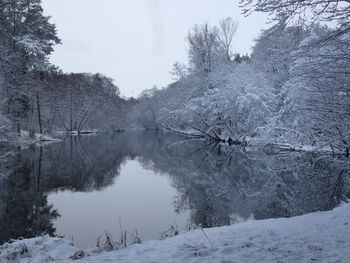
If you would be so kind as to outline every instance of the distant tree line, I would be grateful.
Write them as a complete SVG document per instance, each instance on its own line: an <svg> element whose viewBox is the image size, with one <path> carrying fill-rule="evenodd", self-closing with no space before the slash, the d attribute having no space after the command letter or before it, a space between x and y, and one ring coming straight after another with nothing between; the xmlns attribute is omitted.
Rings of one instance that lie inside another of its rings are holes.
<svg viewBox="0 0 350 263"><path fill-rule="evenodd" d="M36 133L46 133L53 129L79 133L85 129L118 129L125 125L121 118L123 112L129 103L119 97L119 88L114 85L112 80L100 74L64 74L49 62L49 56L53 51L54 45L62 43L57 35L55 25L50 22L48 17L43 15L41 0L0 0L0 136L3 141L8 134L16 132L20 134L23 129L32 136Z"/></svg>

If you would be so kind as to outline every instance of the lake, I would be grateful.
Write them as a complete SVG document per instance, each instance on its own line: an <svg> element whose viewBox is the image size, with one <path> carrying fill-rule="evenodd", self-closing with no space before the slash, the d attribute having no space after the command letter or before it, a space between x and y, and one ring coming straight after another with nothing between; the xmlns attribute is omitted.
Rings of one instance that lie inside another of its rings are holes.
<svg viewBox="0 0 350 263"><path fill-rule="evenodd" d="M227 225L252 219L261 219L293 216L320 210L331 209L348 196L349 190L340 171L336 170L330 157L306 153L277 152L267 147L249 148L219 144L203 140L183 138L171 133L150 131L130 131L121 133L64 137L61 142L44 145L32 145L15 149L15 156L1 162L1 169L8 175L0 181L0 244L12 238L31 237L46 233L71 238L77 246L84 248L96 246L98 237L103 236L107 230L114 238L119 239L122 230L132 234L136 231L141 239L159 239L162 233L172 226L180 231L198 226L207 227Z"/></svg>

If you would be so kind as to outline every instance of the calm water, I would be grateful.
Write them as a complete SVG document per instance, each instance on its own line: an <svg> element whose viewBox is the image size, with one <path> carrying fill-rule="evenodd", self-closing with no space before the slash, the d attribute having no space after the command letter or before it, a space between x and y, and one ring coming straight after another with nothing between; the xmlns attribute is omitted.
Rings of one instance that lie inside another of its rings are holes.
<svg viewBox="0 0 350 263"><path fill-rule="evenodd" d="M136 229L141 239L156 239L173 224L181 231L191 224L200 224L204 227L227 225L253 218L260 219L298 215L318 210L331 209L349 194L349 189L344 182L341 171L335 169L329 157L321 157L310 154L288 153L277 153L268 149L246 149L239 147L229 147L199 140L185 140L173 134L158 132L130 132L111 135L71 137L64 138L63 142L42 146L32 146L16 150L16 155L9 160L1 162L1 170L9 175L0 182L0 243L12 238L37 236L43 233L55 234L71 237L78 246L85 248L95 246L97 237L104 234L107 229L116 239L120 236L120 221L123 228L131 232Z"/></svg>
<svg viewBox="0 0 350 263"><path fill-rule="evenodd" d="M122 164L118 176L111 185L100 191L86 192L58 191L60 192L50 194L48 198L48 203L52 204L58 210L61 215L55 222L55 226L59 235L68 235L72 236L79 246L90 247L96 245L96 238L107 230L118 239L121 231L119 221L120 220L123 228L129 231L137 230L139 235L144 239L159 239L161 232L169 229L170 225L176 225L180 228L184 228L189 217L189 213L185 211L182 213L176 213L173 203L177 193L166 174L158 174L151 170L147 170L138 160L132 160L128 159Z"/></svg>

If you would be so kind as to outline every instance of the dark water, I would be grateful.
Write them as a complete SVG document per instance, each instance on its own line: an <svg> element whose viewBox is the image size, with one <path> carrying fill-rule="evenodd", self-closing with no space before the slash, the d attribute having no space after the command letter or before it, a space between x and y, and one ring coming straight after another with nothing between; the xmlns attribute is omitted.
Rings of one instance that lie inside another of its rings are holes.
<svg viewBox="0 0 350 263"><path fill-rule="evenodd" d="M96 245L96 238L107 230L117 239L120 234L120 221L123 228L131 232L136 229L142 239L155 239L172 225L181 230L192 224L200 224L204 227L227 225L253 218L260 219L293 216L315 211L331 209L349 194L344 171L338 170L331 157L296 153L276 153L266 149L246 149L239 147L229 147L199 140L185 140L173 134L158 132L130 132L111 135L68 137L61 142L43 146L32 146L16 150L16 154L10 158L1 161L1 172L8 175L0 181L0 243L12 238L37 236L44 233L62 235L72 238L79 247L91 247Z"/></svg>

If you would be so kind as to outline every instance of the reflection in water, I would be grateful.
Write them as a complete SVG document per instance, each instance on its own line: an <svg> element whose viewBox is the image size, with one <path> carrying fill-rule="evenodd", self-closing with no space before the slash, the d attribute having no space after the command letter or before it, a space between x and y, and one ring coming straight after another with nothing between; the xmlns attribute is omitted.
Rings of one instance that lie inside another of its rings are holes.
<svg viewBox="0 0 350 263"><path fill-rule="evenodd" d="M331 209L349 195L348 171L341 169L331 157L296 153L272 154L265 151L235 147L228 147L199 140L184 140L172 134L157 132L134 132L103 136L66 137L62 143L53 144L43 147L30 147L17 152L17 156L5 164L10 170L9 176L0 183L0 242L13 238L34 236L43 233L55 234L53 223L58 217L60 210L57 211L47 203L47 195L60 189L72 192L95 192L107 193L112 185L117 187L121 170L127 161L135 160L142 165L144 173L164 175L176 191L176 197L173 201L171 209L181 214L190 211L190 222L206 227L226 225L252 217L259 219L292 216L319 210ZM154 230L157 234L164 230L164 224L175 223L159 211L153 211ZM140 192L134 189L146 184L135 177L134 182L122 187L123 191L131 193ZM105 211L115 209L116 201L112 201L104 206ZM126 198L125 205L137 209L131 198ZM134 216L140 221L136 224L142 229L142 216ZM90 203L90 211L98 211L97 207ZM159 191L156 183L152 183L154 191ZM61 206L61 211L65 211L65 206ZM91 240L95 240L96 236L90 236ZM59 201L58 207L65 202Z"/></svg>
<svg viewBox="0 0 350 263"><path fill-rule="evenodd" d="M213 145L212 149L208 148L192 156L189 161L187 157L181 163L180 168L171 173L176 187L179 193L177 201L177 209L190 209L192 213L192 221L197 224L201 224L207 227L234 223L237 219L253 217L257 219L292 216L314 211L333 208L341 199L345 191L343 183L336 184L339 172L335 172L327 160L316 160L316 156L305 154L267 155L262 152L249 151L245 152L238 148L224 148L219 145ZM169 169L161 164L158 169ZM183 157L189 152L185 151Z"/></svg>
<svg viewBox="0 0 350 263"><path fill-rule="evenodd" d="M61 191L56 194L51 194L48 199L60 212L62 217L55 221L58 234L74 236L74 241L80 246L86 248L96 246L96 238L104 233L106 229L116 238L120 238L120 233L119 218L123 229L133 233L136 228L139 236L143 239L159 239L161 232L169 228L170 224L177 224L179 228L183 229L186 225L189 213L177 214L171 204L176 195L176 191L169 183L169 178L165 176L154 174L154 171L145 171L137 160L132 161L130 160L121 166L120 174L113 184L102 191L72 193L69 191ZM128 234L128 241L130 237Z"/></svg>
<svg viewBox="0 0 350 263"><path fill-rule="evenodd" d="M34 152L34 148L29 148L30 158L23 158L22 154L18 152L16 162L12 163L13 167L13 171L8 178L1 181L2 185L0 189L0 202L2 210L0 213L0 241L5 241L11 238L26 237L33 237L45 233L53 235L56 232L52 222L59 216L57 211L53 209L51 205L48 205L45 189L41 189L42 171L42 161L43 151L40 146L38 152Z"/></svg>

